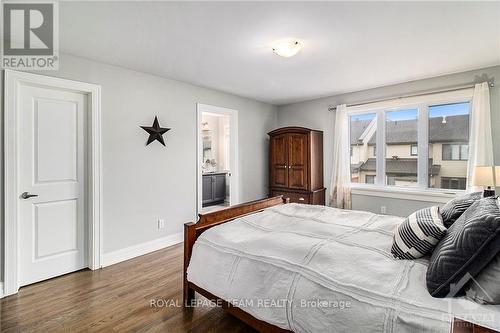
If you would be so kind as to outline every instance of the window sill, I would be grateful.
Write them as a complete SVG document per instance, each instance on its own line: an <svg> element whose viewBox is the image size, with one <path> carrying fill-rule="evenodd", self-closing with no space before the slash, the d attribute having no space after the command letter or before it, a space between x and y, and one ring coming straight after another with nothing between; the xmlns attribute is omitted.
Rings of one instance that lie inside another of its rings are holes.
<svg viewBox="0 0 500 333"><path fill-rule="evenodd" d="M430 202L441 203L445 203L459 195L466 192L462 190L446 190L432 189L408 188L388 186L384 187L374 185L358 184L351 184L351 193L355 195L360 195L380 197L409 200Z"/></svg>

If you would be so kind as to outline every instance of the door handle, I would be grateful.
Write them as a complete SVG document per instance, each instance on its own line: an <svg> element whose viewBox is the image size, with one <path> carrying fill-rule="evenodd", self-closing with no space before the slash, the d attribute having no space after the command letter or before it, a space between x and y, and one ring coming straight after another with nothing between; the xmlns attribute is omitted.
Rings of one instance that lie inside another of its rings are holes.
<svg viewBox="0 0 500 333"><path fill-rule="evenodd" d="M21 195L21 198L24 199L28 199L34 197L38 197L38 195L36 194L31 194L27 192L23 192Z"/></svg>

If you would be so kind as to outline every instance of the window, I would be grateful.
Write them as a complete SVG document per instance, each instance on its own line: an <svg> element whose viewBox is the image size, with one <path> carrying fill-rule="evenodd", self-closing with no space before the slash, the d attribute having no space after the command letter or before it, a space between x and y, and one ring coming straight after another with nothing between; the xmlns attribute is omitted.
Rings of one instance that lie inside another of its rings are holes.
<svg viewBox="0 0 500 333"><path fill-rule="evenodd" d="M441 188L446 189L452 189L465 190L466 188L466 183L467 179L462 177L457 178L447 177L442 177L441 180Z"/></svg>
<svg viewBox="0 0 500 333"><path fill-rule="evenodd" d="M418 186L417 177L418 164L417 159L408 157L408 152L411 148L412 142L417 142L418 130L417 124L418 120L418 109L412 108L386 112L385 115L386 122L385 126L386 130L385 136L386 150L386 185L391 185L409 187L414 187Z"/></svg>
<svg viewBox="0 0 500 333"><path fill-rule="evenodd" d="M414 144L412 146L411 144L410 152L410 156L417 156L418 154L418 145Z"/></svg>
<svg viewBox="0 0 500 333"><path fill-rule="evenodd" d="M469 133L469 112L470 106L468 102L460 103L433 105L429 106L429 187L447 189L457 189L464 190L466 187Z"/></svg>
<svg viewBox="0 0 500 333"><path fill-rule="evenodd" d="M413 106L407 101L389 102L386 109L378 102L376 110L363 113L362 107L349 110L349 121L351 152L351 182L389 186L429 188L459 190L465 189L467 181L467 162L469 150L469 120L471 92L467 91L460 94L429 95L418 98ZM425 100L449 100L453 103L432 103ZM382 133L377 135L377 121L384 125ZM398 103L407 107L395 107Z"/></svg>
<svg viewBox="0 0 500 333"><path fill-rule="evenodd" d="M375 182L376 176L374 175L366 175L365 178L365 182L368 184L374 184Z"/></svg>
<svg viewBox="0 0 500 333"><path fill-rule="evenodd" d="M372 178L366 177L366 173L376 174L376 160L374 152L374 145L376 142L376 113L368 113L366 114L350 116L349 122L350 124L350 145L351 155L350 153L351 182L356 183L367 183L376 181Z"/></svg>
<svg viewBox="0 0 500 333"><path fill-rule="evenodd" d="M468 144L443 144L442 147L442 160L453 161L453 160L460 161L466 161L468 158Z"/></svg>

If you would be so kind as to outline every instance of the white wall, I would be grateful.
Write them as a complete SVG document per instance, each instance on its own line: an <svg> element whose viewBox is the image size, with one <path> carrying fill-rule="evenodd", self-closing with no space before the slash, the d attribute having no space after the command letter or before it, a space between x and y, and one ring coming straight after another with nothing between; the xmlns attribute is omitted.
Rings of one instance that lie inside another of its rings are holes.
<svg viewBox="0 0 500 333"><path fill-rule="evenodd" d="M102 88L102 226L103 252L108 253L182 231L183 223L195 220L196 206L196 102L239 110L239 134L240 200L246 201L265 197L267 193L268 169L267 159L268 153L267 132L275 128L277 121L276 107L271 105L225 93L114 66L67 55L62 55L59 72L46 71L40 74L99 84ZM146 147L147 133L138 126L151 125L156 114L161 126L173 128L165 134L166 148L155 142ZM166 228L158 231L156 222L159 217L166 219ZM0 178L3 183L3 171Z"/></svg>
<svg viewBox="0 0 500 333"><path fill-rule="evenodd" d="M328 107L340 104L361 102L375 99L384 98L434 89L438 89L470 83L481 79L482 75L495 79L495 87L490 90L491 98L491 112L495 161L500 164L500 131L496 130L500 127L500 66L496 66L477 70L415 81L368 90L327 97L304 102L280 106L278 108L278 126L303 126L324 131L324 173L325 185L329 191L332 166L334 112L329 112ZM417 206L427 205L430 203L415 202L407 203L401 207L401 200L375 197L365 198L357 194L353 199L353 206L357 209L365 209L380 212L380 206L386 206L388 214L408 215Z"/></svg>

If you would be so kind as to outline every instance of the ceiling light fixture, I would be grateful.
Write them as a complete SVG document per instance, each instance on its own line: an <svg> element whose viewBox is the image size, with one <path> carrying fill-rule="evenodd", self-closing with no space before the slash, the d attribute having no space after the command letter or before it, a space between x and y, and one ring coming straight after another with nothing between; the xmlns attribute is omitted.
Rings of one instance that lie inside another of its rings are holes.
<svg viewBox="0 0 500 333"><path fill-rule="evenodd" d="M287 40L282 40L274 42L273 45L272 49L274 53L278 55L286 58L291 57L295 55L302 49L302 45L297 40L289 39Z"/></svg>

